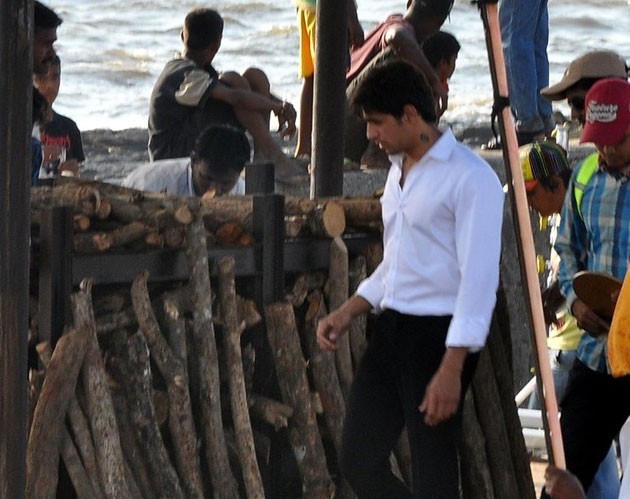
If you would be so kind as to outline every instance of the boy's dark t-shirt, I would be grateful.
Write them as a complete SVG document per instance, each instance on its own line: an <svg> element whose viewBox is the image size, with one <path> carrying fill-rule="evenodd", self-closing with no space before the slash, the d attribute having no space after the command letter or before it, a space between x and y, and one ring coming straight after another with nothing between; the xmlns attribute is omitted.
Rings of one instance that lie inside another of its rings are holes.
<svg viewBox="0 0 630 499"><path fill-rule="evenodd" d="M232 107L226 103L209 97L211 90L219 81L219 74L211 65L201 68L191 60L181 57L177 57L166 64L153 89L150 100L148 125L149 139L149 155L152 161L190 156L195 140L204 128L211 124L229 124L240 127ZM177 94L186 93L187 76L194 72L201 73L205 81L203 94L191 100L189 106L178 102Z"/></svg>
<svg viewBox="0 0 630 499"><path fill-rule="evenodd" d="M52 120L41 127L41 134L40 139L43 146L52 145L58 145L66 149L66 160L75 159L81 164L85 159L80 132L76 124L73 120L54 111Z"/></svg>

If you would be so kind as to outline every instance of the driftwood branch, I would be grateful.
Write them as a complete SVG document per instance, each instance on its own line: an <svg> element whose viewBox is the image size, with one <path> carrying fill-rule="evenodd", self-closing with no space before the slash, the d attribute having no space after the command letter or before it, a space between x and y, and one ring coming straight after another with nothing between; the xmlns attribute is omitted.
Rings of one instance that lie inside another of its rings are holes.
<svg viewBox="0 0 630 499"><path fill-rule="evenodd" d="M27 467L26 496L34 498L55 498L58 478L58 463L64 435L66 410L74 392L80 368L87 348L87 336L81 332L70 331L60 338L52 355L34 414L27 450Z"/></svg>
<svg viewBox="0 0 630 499"><path fill-rule="evenodd" d="M221 412L220 397L219 365L212 315L211 287L210 283L208 258L205 239L205 229L203 223L199 218L189 226L187 235L188 243L186 254L190 272L190 285L192 293L192 302L194 306L192 335L195 343L190 347L195 353L199 377L197 384L199 391L202 420L202 433L208 466L215 497L231 499L238 495L237 486L229 464Z"/></svg>
<svg viewBox="0 0 630 499"><path fill-rule="evenodd" d="M327 286L328 292L328 301L330 310L333 311L341 307L348 297L349 282L348 257L348 252L345 244L339 236L332 240L329 252L330 256L329 273ZM335 358L339 380L344 399L348 396L353 376L352 362L350 346L350 338L347 333L337 340L337 349L335 352Z"/></svg>
<svg viewBox="0 0 630 499"><path fill-rule="evenodd" d="M320 291L313 291L309 297L309 307L306 314L303 336L307 349L309 361L309 368L312 372L315 387L322 405L324 418L338 456L340 455L343 422L345 415L345 402L338 379L335 364L335 358L333 353L322 350L317 344L316 331L318 321L327 314L323 297ZM354 494L346 481L342 480L336 495L339 499L346 499L355 498Z"/></svg>
<svg viewBox="0 0 630 499"><path fill-rule="evenodd" d="M130 421L132 422L136 438L145 451L145 456L155 488L167 497L176 499L184 497L176 472L171 464L159 430L158 421L152 395L152 379L148 347L143 334L139 332L129 337L127 347L122 349L117 356L110 359L110 365L118 370L121 378L125 379L125 392Z"/></svg>
<svg viewBox="0 0 630 499"><path fill-rule="evenodd" d="M178 468L187 497L203 497L203 491L199 460L197 452L197 442L188 388L188 376L181 362L171 351L159 328L150 300L147 287L148 271L139 274L134 281L131 292L132 300L140 328L150 349L152 357L156 363L166 382L169 396L169 425L174 443L174 447Z"/></svg>
<svg viewBox="0 0 630 499"><path fill-rule="evenodd" d="M269 339L275 359L275 363L281 392L285 401L295 409L289 430L289 439L292 447L295 451L298 465L302 479L305 498L327 499L334 496L334 485L329 476L323 447L312 405L306 372L306 364L302 353L292 306L288 303L276 303L265 307L265 317Z"/></svg>
<svg viewBox="0 0 630 499"><path fill-rule="evenodd" d="M91 281L84 281L80 292L73 295L73 313L76 330L86 331L88 335L88 348L81 372L86 400L88 418L90 422L98 466L105 494L109 497L126 497L130 495L125 478L124 462L117 429L114 409L103 359L98 345L91 301Z"/></svg>
<svg viewBox="0 0 630 499"><path fill-rule="evenodd" d="M224 347L229 377L230 399L236 440L243 477L248 498L265 498L264 490L255 452L254 442L247 401L240 341L242 332L244 328L243 323L239 321L235 285L234 257L224 257L219 260L219 289L220 307L224 322Z"/></svg>

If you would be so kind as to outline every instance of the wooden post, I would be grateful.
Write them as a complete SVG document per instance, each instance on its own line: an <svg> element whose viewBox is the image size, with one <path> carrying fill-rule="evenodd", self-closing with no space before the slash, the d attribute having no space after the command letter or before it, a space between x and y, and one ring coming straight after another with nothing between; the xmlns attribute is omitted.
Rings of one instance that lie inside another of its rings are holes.
<svg viewBox="0 0 630 499"><path fill-rule="evenodd" d="M262 277L258 292L257 302L259 306L276 302L282 296L284 281L284 197L280 195L266 195L264 196L255 196L253 203L253 216L254 236L256 240L262 242L262 253L258 258L259 267Z"/></svg>
<svg viewBox="0 0 630 499"><path fill-rule="evenodd" d="M247 194L265 194L274 192L275 170L275 165L271 162L263 162L259 163L252 163L245 166L245 189Z"/></svg>
<svg viewBox="0 0 630 499"><path fill-rule="evenodd" d="M0 217L2 224L0 231L0 346L0 443L0 497L23 498L25 491L25 469L27 413L27 342L29 287L28 279L30 179L30 148L32 92L32 27L33 5L32 0L7 0L0 3L0 113Z"/></svg>
<svg viewBox="0 0 630 499"><path fill-rule="evenodd" d="M68 207L53 207L42 212L42 222L40 227L39 282L39 341L49 341L53 347L61 335L66 324L70 323L71 315L70 296L72 289L72 258L73 231L72 210Z"/></svg>
<svg viewBox="0 0 630 499"><path fill-rule="evenodd" d="M542 301L536 266L536 256L522 171L518 155L518 147L515 127L505 125L511 122L510 106L503 106L498 115L508 184L513 188L509 190L517 236L521 271L525 294L529 300L528 319L532 326L532 339L535 350L535 362L537 375L546 390L538 390L545 409L542 414L550 463L565 469L565 459L559 419L559 413L548 356L546 342L546 328L542 306ZM508 84L503 55L499 22L497 0L485 0L480 3L481 14L486 32L486 40L495 100L508 97Z"/></svg>
<svg viewBox="0 0 630 499"><path fill-rule="evenodd" d="M336 0L317 0L316 58L314 84L313 141L312 154L311 197L323 197L341 195L343 191L343 149L344 140L343 127L338 126L340 113L345 107L345 79L347 52L347 2Z"/></svg>

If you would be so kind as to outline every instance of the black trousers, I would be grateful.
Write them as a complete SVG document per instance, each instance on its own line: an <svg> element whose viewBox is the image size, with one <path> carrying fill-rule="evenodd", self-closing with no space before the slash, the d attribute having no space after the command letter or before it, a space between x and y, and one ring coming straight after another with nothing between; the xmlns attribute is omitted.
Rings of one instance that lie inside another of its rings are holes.
<svg viewBox="0 0 630 499"><path fill-rule="evenodd" d="M455 417L434 427L426 426L418 409L428 384L438 368L445 351L444 343L451 317L418 317L387 310L377 318L375 331L357 371L350 393L344 427L340 462L342 473L360 499L376 498L389 499L407 498L456 499L460 497L458 443L461 426L462 402ZM388 458L406 424L411 449L413 472L413 494L391 471ZM462 375L462 397L469 385L478 360L478 354L469 354Z"/></svg>
<svg viewBox="0 0 630 499"><path fill-rule="evenodd" d="M609 450L613 441L630 414L630 376L615 378L608 374L594 371L577 359L570 370L567 390L561 406L561 426L567 469L578 477L584 489L588 491L599 466ZM550 497L543 492L542 498Z"/></svg>

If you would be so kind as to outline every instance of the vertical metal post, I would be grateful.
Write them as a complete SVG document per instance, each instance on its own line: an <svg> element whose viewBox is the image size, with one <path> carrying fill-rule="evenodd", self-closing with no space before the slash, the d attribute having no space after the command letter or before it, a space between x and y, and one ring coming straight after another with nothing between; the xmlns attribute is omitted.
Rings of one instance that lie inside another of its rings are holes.
<svg viewBox="0 0 630 499"><path fill-rule="evenodd" d="M314 86L313 143L312 152L311 197L321 197L341 195L343 191L343 154L344 142L343 125L339 123L344 115L345 101L345 78L347 59L347 2L338 0L317 0L316 56Z"/></svg>
<svg viewBox="0 0 630 499"><path fill-rule="evenodd" d="M254 196L253 205L253 218L254 236L256 240L262 243L261 253L258 258L258 263L261 274L261 280L258 292L258 303L263 306L280 300L283 294L284 278L284 246L285 240L284 217L284 196L273 194Z"/></svg>
<svg viewBox="0 0 630 499"><path fill-rule="evenodd" d="M274 192L275 170L273 162L248 163L245 168L245 189L247 194L255 194L272 193Z"/></svg>
<svg viewBox="0 0 630 499"><path fill-rule="evenodd" d="M0 324L0 498L23 499L25 491L25 467L27 411L27 353L29 278L30 180L30 148L32 92L32 28L33 0L5 0L0 3L0 97Z"/></svg>
<svg viewBox="0 0 630 499"><path fill-rule="evenodd" d="M72 211L70 207L55 207L43 211L40 229L39 299L39 341L50 341L53 347L61 335L65 326L71 322L71 316L70 295L72 290L72 246L73 242Z"/></svg>

